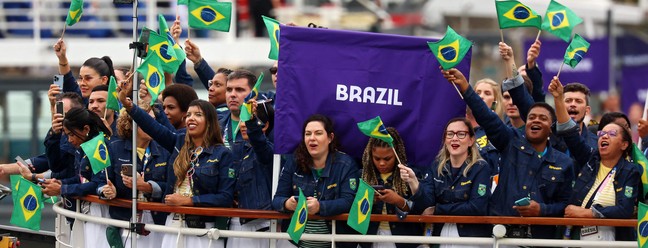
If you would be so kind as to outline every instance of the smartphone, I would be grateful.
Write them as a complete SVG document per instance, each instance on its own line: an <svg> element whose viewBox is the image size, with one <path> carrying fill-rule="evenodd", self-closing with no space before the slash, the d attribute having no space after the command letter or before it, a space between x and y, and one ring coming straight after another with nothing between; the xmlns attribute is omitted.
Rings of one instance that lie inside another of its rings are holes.
<svg viewBox="0 0 648 248"><path fill-rule="evenodd" d="M529 197L526 197L519 199L514 202L515 206L526 206L530 205L530 199Z"/></svg>
<svg viewBox="0 0 648 248"><path fill-rule="evenodd" d="M21 163L25 168L30 169L28 168L29 164L19 156L17 156L16 155L15 160Z"/></svg>
<svg viewBox="0 0 648 248"><path fill-rule="evenodd" d="M121 173L126 176L131 177L133 176L132 171L132 164L123 164L121 167Z"/></svg>
<svg viewBox="0 0 648 248"><path fill-rule="evenodd" d="M59 114L64 115L64 111L63 108L64 106L62 101L57 101L56 104L56 113Z"/></svg>
<svg viewBox="0 0 648 248"><path fill-rule="evenodd" d="M53 84L56 84L62 91L63 87L64 76L59 74L60 75L54 75L53 82Z"/></svg>
<svg viewBox="0 0 648 248"><path fill-rule="evenodd" d="M371 187L378 191L379 190L383 190L386 188L382 185L372 185Z"/></svg>

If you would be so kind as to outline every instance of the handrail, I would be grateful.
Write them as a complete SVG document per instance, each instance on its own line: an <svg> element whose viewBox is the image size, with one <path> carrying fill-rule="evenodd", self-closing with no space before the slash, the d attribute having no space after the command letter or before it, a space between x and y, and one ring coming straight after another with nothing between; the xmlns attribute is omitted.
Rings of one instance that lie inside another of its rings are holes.
<svg viewBox="0 0 648 248"><path fill-rule="evenodd" d="M567 218L545 217L516 217L494 216L451 216L435 215L431 216L415 215L408 215L406 219L400 220L394 215L386 215L372 214L371 221L406 222L433 223L454 223L469 224L473 223L484 224L545 225L574 226L603 226L626 227L636 227L637 223L637 219L611 219L589 218ZM138 202L137 206L138 210L147 210L163 212L169 212L209 216L217 216L268 219L290 219L292 214L284 213L268 210L252 210L232 208L210 208L175 206L170 206L165 204L152 202ZM91 202L120 207L131 208L131 200L117 198L110 200L104 200L100 199L96 196L86 196L79 199ZM334 216L324 217L317 215L309 215L308 219L317 219L347 221L349 214L342 214Z"/></svg>

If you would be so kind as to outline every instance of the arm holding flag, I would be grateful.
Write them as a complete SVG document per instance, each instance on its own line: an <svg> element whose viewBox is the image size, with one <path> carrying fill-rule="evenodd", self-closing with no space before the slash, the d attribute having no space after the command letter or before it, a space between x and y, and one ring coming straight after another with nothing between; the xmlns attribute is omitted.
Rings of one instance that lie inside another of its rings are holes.
<svg viewBox="0 0 648 248"><path fill-rule="evenodd" d="M273 144L269 141L263 132L263 126L259 124L258 118L253 118L245 122L247 128L247 132L249 139L249 141L252 146L257 157L258 162L263 165L267 165L272 166L272 162L274 155L274 148ZM256 106L256 101L252 104Z"/></svg>
<svg viewBox="0 0 648 248"><path fill-rule="evenodd" d="M208 81L212 79L216 73L214 71L204 59L201 55L199 47L194 43L190 40L185 40L185 49L187 58L193 62L195 71L199 77L202 83L207 90L209 88Z"/></svg>
<svg viewBox="0 0 648 248"><path fill-rule="evenodd" d="M64 75L63 92L75 92L81 96L81 91L74 77L66 55L66 46L65 42L60 38L53 47L56 55L58 59L59 69L59 73ZM84 99L84 103L87 104L87 99Z"/></svg>
<svg viewBox="0 0 648 248"><path fill-rule="evenodd" d="M534 103L532 96L528 92L524 85L524 81L522 77L518 72L515 65L513 52L512 48L505 43L500 42L499 49L500 49L500 53L506 65L507 77L502 84L502 92L507 91L510 93L513 103L518 107L520 114L521 119L526 122L526 118L528 114L530 108Z"/></svg>
<svg viewBox="0 0 648 248"><path fill-rule="evenodd" d="M534 102L545 102L545 94L543 86L543 80L541 71L539 69L536 61L540 54L541 44L541 40L536 40L531 46L527 52L527 62L525 65L525 71L527 75L533 84L532 95Z"/></svg>

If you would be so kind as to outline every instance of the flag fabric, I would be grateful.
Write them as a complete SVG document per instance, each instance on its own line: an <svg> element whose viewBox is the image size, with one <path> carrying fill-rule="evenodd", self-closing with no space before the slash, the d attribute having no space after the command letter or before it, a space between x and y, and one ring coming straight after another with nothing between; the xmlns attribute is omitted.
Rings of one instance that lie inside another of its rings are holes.
<svg viewBox="0 0 648 248"><path fill-rule="evenodd" d="M249 94L245 98L240 110L240 117L239 115L240 121L244 122L250 120L254 113L252 113L252 104L246 103L251 99L256 99L258 96L258 90L261 84L264 77L264 76L263 72L258 78L256 83Z"/></svg>
<svg viewBox="0 0 648 248"><path fill-rule="evenodd" d="M162 68L161 68L163 72L167 72L173 74L175 74L177 70L182 62L183 61L179 60L173 47L169 41L166 35L163 36L152 30L150 30L149 45L147 57L154 56L158 58L161 63Z"/></svg>
<svg viewBox="0 0 648 248"><path fill-rule="evenodd" d="M436 70L440 64L425 44L429 38L339 30L306 28L281 25L281 87L278 87L275 105L275 126L283 127L275 130L275 152L279 154L291 154L299 143L303 141L303 122L314 113L319 113L330 117L336 127L354 127L350 128L336 128L335 135L348 154L354 157L361 157L368 141L356 126L358 122L380 116L383 121L398 130L404 142L409 163L417 165L432 164L436 154L431 152L440 149L440 142L428 142L442 139L443 130L448 120L465 115L465 102L457 96L456 90ZM456 67L466 75L470 75L471 50ZM560 53L564 52L564 45Z"/></svg>
<svg viewBox="0 0 648 248"><path fill-rule="evenodd" d="M111 165L110 159L105 141L103 132L99 132L99 134L92 139L81 144L81 147L86 155L89 161L92 168L94 175Z"/></svg>
<svg viewBox="0 0 648 248"><path fill-rule="evenodd" d="M192 0L188 2L189 20L189 26L192 28L217 30L224 32L229 32L232 13L232 2L219 2L207 0Z"/></svg>
<svg viewBox="0 0 648 248"><path fill-rule="evenodd" d="M294 212L289 226L287 232L291 238L295 243L299 243L299 241L305 229L306 224L308 220L308 210L306 206L306 198L302 191L299 187L299 196L297 206Z"/></svg>
<svg viewBox="0 0 648 248"><path fill-rule="evenodd" d="M108 91L108 98L106 104L106 108L118 111L120 110L120 105L118 99L118 94L116 90L117 86L117 84L114 76L111 76L110 79Z"/></svg>
<svg viewBox="0 0 648 248"><path fill-rule="evenodd" d="M137 69L138 72L144 76L145 84L152 98L151 101L151 106L155 103L158 98L159 94L165 89L165 79L163 71L160 70L162 66L162 62L155 56L151 56L149 55L144 61Z"/></svg>
<svg viewBox="0 0 648 248"><path fill-rule="evenodd" d="M572 68L575 68L577 64L581 61L586 53L587 53L590 46L590 43L580 36L581 35L576 34L570 43L565 53L564 58L564 63L568 65Z"/></svg>
<svg viewBox="0 0 648 248"><path fill-rule="evenodd" d="M443 38L436 42L428 42L428 46L439 62L444 70L450 69L454 67L461 62L464 57L473 44L470 41L456 33L449 25Z"/></svg>
<svg viewBox="0 0 648 248"><path fill-rule="evenodd" d="M648 248L648 213L648 205L647 205L642 202L638 202L638 214L637 235L638 247L643 248Z"/></svg>
<svg viewBox="0 0 648 248"><path fill-rule="evenodd" d="M270 40L270 51L268 57L270 59L274 60L278 60L279 46L280 28L280 24L277 20L264 16L262 16L264 22L268 32Z"/></svg>
<svg viewBox="0 0 648 248"><path fill-rule="evenodd" d="M45 204L46 203L55 204L57 201L58 203L59 198L56 196L51 196L49 197L44 199Z"/></svg>
<svg viewBox="0 0 648 248"><path fill-rule="evenodd" d="M570 9L552 0L549 5L546 12L541 28L553 34L562 39L566 42L570 41L572 32L575 26L576 26L584 21L579 17Z"/></svg>
<svg viewBox="0 0 648 248"><path fill-rule="evenodd" d="M166 36L168 41L173 49L175 53L176 59L181 63L186 59L186 55L185 51L181 48L179 44L176 43L171 34L166 20L162 14L158 14L159 30L159 34L163 36Z"/></svg>
<svg viewBox="0 0 648 248"><path fill-rule="evenodd" d="M643 188L643 193L644 195L648 194L648 159L643 154L636 144L633 144L632 151L631 155L634 162L640 166L642 172L641 179L642 184Z"/></svg>
<svg viewBox="0 0 648 248"><path fill-rule="evenodd" d="M177 5L188 5L188 1L190 0L178 0L177 3Z"/></svg>
<svg viewBox="0 0 648 248"><path fill-rule="evenodd" d="M347 222L348 225L357 231L365 235L366 235L369 225L374 196L374 189L368 184L364 180L360 179L360 183L353 203L349 212L349 216Z"/></svg>
<svg viewBox="0 0 648 248"><path fill-rule="evenodd" d="M393 139L389 133L388 133L384 124L379 116L374 118L363 122L356 123L361 132L367 136L379 139L387 143L391 146L393 146Z"/></svg>
<svg viewBox="0 0 648 248"><path fill-rule="evenodd" d="M11 175L10 178L12 190L12 197L14 205L10 221L11 224L37 231L40 230L41 215L41 211L43 207L43 196L41 188L37 185L24 178L20 175Z"/></svg>
<svg viewBox="0 0 648 248"><path fill-rule="evenodd" d="M527 6L523 4L518 1L513 0L511 1L496 1L495 3L498 16L498 20L500 28L501 29L511 28L516 27L535 27L539 29L541 28L542 21L541 16Z"/></svg>
<svg viewBox="0 0 648 248"><path fill-rule="evenodd" d="M66 19L66 24L67 26L71 26L79 22L83 13L83 0L72 0L70 4L69 10Z"/></svg>

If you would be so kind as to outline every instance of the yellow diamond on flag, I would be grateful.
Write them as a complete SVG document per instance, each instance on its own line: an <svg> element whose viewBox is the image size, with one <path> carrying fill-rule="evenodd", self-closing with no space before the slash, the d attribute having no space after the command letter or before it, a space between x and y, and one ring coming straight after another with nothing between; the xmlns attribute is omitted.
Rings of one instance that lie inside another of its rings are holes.
<svg viewBox="0 0 648 248"><path fill-rule="evenodd" d="M210 25L219 21L225 19L225 16L210 6L203 6L201 7L196 9L190 12L195 17L205 25Z"/></svg>
<svg viewBox="0 0 648 248"><path fill-rule="evenodd" d="M30 185L29 189L25 195L20 199L21 207L25 221L29 221L34 215L36 213L40 206L39 205L38 199L34 190Z"/></svg>

